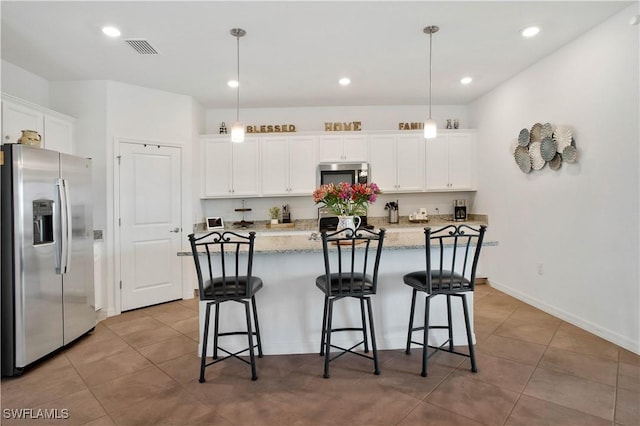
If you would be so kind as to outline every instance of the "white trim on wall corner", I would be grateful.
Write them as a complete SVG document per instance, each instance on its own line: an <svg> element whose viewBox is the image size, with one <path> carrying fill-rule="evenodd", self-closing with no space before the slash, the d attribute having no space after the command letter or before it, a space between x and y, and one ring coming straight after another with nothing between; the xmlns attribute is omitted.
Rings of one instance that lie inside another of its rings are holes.
<svg viewBox="0 0 640 426"><path fill-rule="evenodd" d="M537 298L533 298L507 285L494 281L496 280L488 279L491 286L517 299L571 324L639 355L640 355L640 341L634 341L614 331L602 328L592 322L576 316L552 305L546 303Z"/></svg>

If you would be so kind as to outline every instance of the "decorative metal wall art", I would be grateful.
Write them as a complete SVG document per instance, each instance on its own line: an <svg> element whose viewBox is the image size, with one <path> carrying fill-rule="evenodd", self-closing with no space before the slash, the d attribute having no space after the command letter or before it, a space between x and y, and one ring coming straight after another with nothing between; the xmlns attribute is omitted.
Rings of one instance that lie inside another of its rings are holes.
<svg viewBox="0 0 640 426"><path fill-rule="evenodd" d="M542 170L547 163L550 169L555 170L559 170L563 162L568 163L574 163L577 159L577 151L575 141L572 135L572 130L567 126L556 126L555 130L550 123L535 123L530 130L525 128L520 131L518 136L512 145L512 152L516 163L523 173L528 173L532 170Z"/></svg>

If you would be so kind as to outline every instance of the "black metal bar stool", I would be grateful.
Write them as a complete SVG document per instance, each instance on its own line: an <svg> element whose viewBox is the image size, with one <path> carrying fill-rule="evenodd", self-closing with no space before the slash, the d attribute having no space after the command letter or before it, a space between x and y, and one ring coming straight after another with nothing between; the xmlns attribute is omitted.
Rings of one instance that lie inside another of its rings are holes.
<svg viewBox="0 0 640 426"><path fill-rule="evenodd" d="M263 286L262 280L252 274L255 232L249 232L248 237L230 231L222 232L213 231L197 238L193 233L188 236L191 246L198 279L200 301L207 301L202 343L201 364L199 382L205 382L205 367L232 357L251 365L251 380L257 380L254 350L257 346L259 358L263 356L258 318L256 307L255 295ZM225 302L236 302L244 305L246 317L246 331L219 332L219 321L220 307ZM246 335L248 339L248 347L236 352L228 351L219 345L219 338L231 335ZM206 363L206 354L208 343L211 307L215 307L213 350L213 361ZM249 350L250 362L238 356ZM228 354L218 360L218 351ZM255 325L255 332L253 330L251 309L253 313L253 321ZM253 343L254 335L257 343Z"/></svg>
<svg viewBox="0 0 640 426"><path fill-rule="evenodd" d="M373 317L370 296L376 294L377 290L378 268L386 229L381 229L377 232L365 229L352 230L348 228L329 233L324 230L321 234L323 247L325 274L316 278L316 286L325 294L320 356L324 356L324 377L329 379L329 363L348 352L374 361L374 373L380 375ZM334 303L345 298L355 298L360 300L361 327L351 327L333 328L333 313ZM332 333L342 331L362 331L363 339L347 349L331 343ZM369 353L369 336L374 356L369 356L353 350L360 345L364 345L364 353ZM332 358L330 354L331 348L340 349L339 353ZM368 308L365 313L365 302Z"/></svg>
<svg viewBox="0 0 640 426"><path fill-rule="evenodd" d="M423 347L422 368L421 376L427 377L427 359L440 350L471 358L471 372L477 372L474 348L471 333L470 321L466 293L474 291L474 284L477 266L486 226L482 225L476 228L466 225L449 225L433 231L428 227L424 229L425 243L426 269L405 274L402 281L413 288L406 348L406 355L410 354L411 344L416 344ZM451 307L451 299L454 296L461 299L464 316L469 354L455 351L453 340L453 329ZM429 317L431 299L441 295L446 296L447 321L446 325L431 325ZM414 327L414 317L417 292L426 292L424 320L424 326ZM428 345L429 329L445 329L449 332L447 340L439 346ZM423 331L423 338L422 342L411 340L414 331ZM438 252L437 263L433 263L431 257L432 248ZM428 354L428 348L436 349Z"/></svg>

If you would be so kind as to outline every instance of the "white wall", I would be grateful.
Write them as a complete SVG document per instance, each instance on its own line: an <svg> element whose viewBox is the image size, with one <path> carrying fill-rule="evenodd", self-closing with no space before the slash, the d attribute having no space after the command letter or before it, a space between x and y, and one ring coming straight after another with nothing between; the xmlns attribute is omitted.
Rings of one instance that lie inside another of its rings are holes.
<svg viewBox="0 0 640 426"><path fill-rule="evenodd" d="M107 155L106 126L107 86L106 81L76 81L72 82L50 82L50 88L51 108L77 118L72 149L75 154L92 158L93 189L93 222L94 230L102 230L104 237L107 226L107 207L108 203L107 180ZM96 276L96 304L101 307L107 307L105 303L108 299L111 286L107 285L108 281L107 254L106 246L107 240L103 239L95 241L94 248L97 257Z"/></svg>
<svg viewBox="0 0 640 426"><path fill-rule="evenodd" d="M24 69L2 59L1 64L1 79L2 91L6 93L45 107L49 107L49 82L45 79Z"/></svg>
<svg viewBox="0 0 640 426"><path fill-rule="evenodd" d="M639 12L637 4L606 21L470 105L471 124L478 129L479 187L475 202L477 210L488 213L490 218L489 238L499 241L499 246L483 255L483 268L493 285L525 301L640 354L639 231L639 56L639 27L629 25L629 18ZM578 163L563 165L558 172L547 168L524 175L514 163L509 147L522 128L529 128L536 122L569 125L573 130L578 152ZM538 264L543 264L543 275L538 275Z"/></svg>
<svg viewBox="0 0 640 426"><path fill-rule="evenodd" d="M110 254L115 257L119 238L115 226L114 207L118 191L114 186L115 157L120 139L154 142L165 145L177 146L181 148L182 166L182 222L184 249L186 249L186 234L191 231L192 187L191 183L192 143L195 138L192 134L194 127L192 99L187 96L111 81L107 85L107 194L116 194L107 203L107 235L111 239L106 246ZM120 312L119 290L114 284L119 279L116 261L109 257L108 269L109 283L112 287L109 297L110 314ZM184 288L184 295L193 296L190 283L182 283L189 288Z"/></svg>
<svg viewBox="0 0 640 426"><path fill-rule="evenodd" d="M342 106L320 107L268 108L240 109L240 120L246 125L281 124L294 124L297 131L324 131L324 122L342 122L361 121L363 130L398 130L398 122L422 122L427 118L428 108L426 104L417 106ZM461 129L468 128L467 110L466 106L440 105L433 105L432 110L432 116L437 121L440 128L444 128L447 119L459 119ZM218 133L221 122L225 122L229 130L236 117L236 108L231 109L210 109L206 111L206 132L211 134Z"/></svg>
<svg viewBox="0 0 640 426"><path fill-rule="evenodd" d="M115 162L118 141L122 139L154 142L180 147L182 151L182 193L182 225L186 250L186 233L191 231L193 198L192 189L193 172L191 147L204 128L202 109L190 97L109 81L51 82L51 97L56 109L78 119L75 149L78 154L93 157L95 195L94 228L104 230L103 257L101 264L103 284L102 297L108 316L120 312L119 290L115 284L118 280L116 264L118 236L114 223L117 188L114 188ZM192 282L186 282L185 295L192 296Z"/></svg>

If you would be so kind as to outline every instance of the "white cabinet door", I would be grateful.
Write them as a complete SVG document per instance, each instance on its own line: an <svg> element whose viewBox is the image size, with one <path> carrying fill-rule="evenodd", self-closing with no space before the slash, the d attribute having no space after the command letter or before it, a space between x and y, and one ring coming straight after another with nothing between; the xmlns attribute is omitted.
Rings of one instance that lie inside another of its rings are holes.
<svg viewBox="0 0 640 426"><path fill-rule="evenodd" d="M307 136L303 137L293 137L289 139L289 194L294 195L306 194L311 195L316 187L316 171L318 162L316 156L316 138L312 136Z"/></svg>
<svg viewBox="0 0 640 426"><path fill-rule="evenodd" d="M237 196L258 195L258 139L247 139L242 143L232 143L226 134L224 138L212 137L202 139L203 147L203 197L222 197Z"/></svg>
<svg viewBox="0 0 640 426"><path fill-rule="evenodd" d="M2 103L2 143L17 143L22 134L22 130L33 130L39 133L42 138L44 131L44 116L43 112L36 110L20 104L3 100Z"/></svg>
<svg viewBox="0 0 640 426"><path fill-rule="evenodd" d="M434 139L426 140L426 189L434 191L445 190L475 190L475 175L476 171L474 133L452 133L450 134L442 134Z"/></svg>
<svg viewBox="0 0 640 426"><path fill-rule="evenodd" d="M288 194L289 182L289 141L285 138L264 138L261 142L261 165L262 177L261 182L263 195L284 195Z"/></svg>
<svg viewBox="0 0 640 426"><path fill-rule="evenodd" d="M312 136L305 137L291 136L293 137L265 138L261 141L261 178L262 187L261 194L266 196L277 195L288 195L311 194L315 188L317 162L316 157L316 138Z"/></svg>
<svg viewBox="0 0 640 426"><path fill-rule="evenodd" d="M418 192L424 190L425 168L425 140L421 134L414 134L410 135L398 135L396 143L396 155L397 177L396 190L404 192Z"/></svg>
<svg viewBox="0 0 640 426"><path fill-rule="evenodd" d="M392 192L397 190L396 135L372 135L369 140L369 150L370 178L371 182L375 182L383 192Z"/></svg>
<svg viewBox="0 0 640 426"><path fill-rule="evenodd" d="M426 190L449 190L449 181L448 172L449 168L448 161L449 156L448 154L447 137L441 135L432 139L426 139L425 143L426 149Z"/></svg>
<svg viewBox="0 0 640 426"><path fill-rule="evenodd" d="M227 140L212 140L204 139L202 142L203 163L202 164L203 188L203 197L213 197L228 196L232 195L231 171L232 159L231 143Z"/></svg>
<svg viewBox="0 0 640 426"><path fill-rule="evenodd" d="M346 135L343 139L343 161L354 162L367 162L367 135Z"/></svg>
<svg viewBox="0 0 640 426"><path fill-rule="evenodd" d="M475 189L475 169L474 152L475 146L474 139L472 134L462 134L458 135L449 135L449 173L450 189L457 189L461 190L470 189Z"/></svg>
<svg viewBox="0 0 640 426"><path fill-rule="evenodd" d="M319 137L319 162L367 162L367 135L324 135Z"/></svg>
<svg viewBox="0 0 640 426"><path fill-rule="evenodd" d="M423 190L425 165L424 158L424 139L419 135L372 135L369 139L369 158L372 180L385 192L419 192Z"/></svg>
<svg viewBox="0 0 640 426"><path fill-rule="evenodd" d="M71 154L73 151L73 136L74 126L73 122L49 115L44 115L44 130L43 147L47 149Z"/></svg>
<svg viewBox="0 0 640 426"><path fill-rule="evenodd" d="M259 195L259 190L258 180L259 172L259 146L258 139L253 139L245 138L244 143L235 143L229 142L232 146L232 196L238 196Z"/></svg>
<svg viewBox="0 0 640 426"><path fill-rule="evenodd" d="M342 136L338 135L324 135L319 137L319 162L340 162L344 161L343 156L343 140Z"/></svg>

